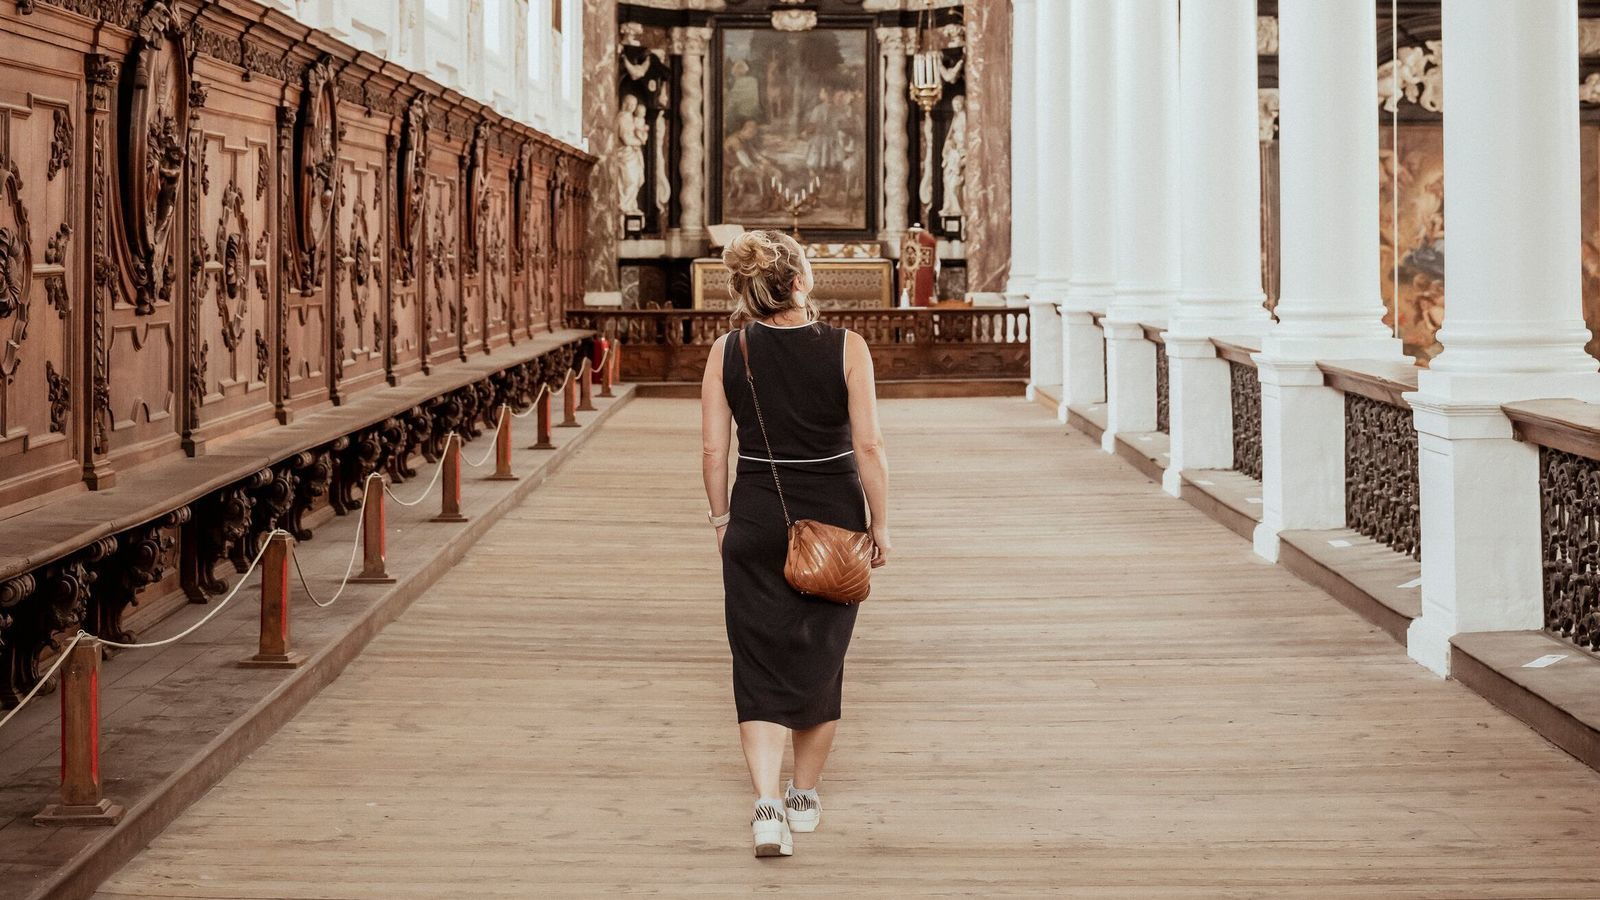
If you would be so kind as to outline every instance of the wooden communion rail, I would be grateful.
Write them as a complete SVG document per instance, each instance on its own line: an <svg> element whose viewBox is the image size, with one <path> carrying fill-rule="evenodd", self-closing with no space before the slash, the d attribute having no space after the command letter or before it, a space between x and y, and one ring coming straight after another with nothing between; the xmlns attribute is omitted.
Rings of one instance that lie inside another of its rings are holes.
<svg viewBox="0 0 1600 900"><path fill-rule="evenodd" d="M932 309L843 310L824 312L823 321L859 332L869 344L879 380L979 379L1025 379L1029 365L1028 309L936 308ZM568 311L566 320L574 326L593 330L622 344L621 378L630 381L696 382L701 376L712 343L730 328L726 313L713 310L607 310L586 309Z"/></svg>

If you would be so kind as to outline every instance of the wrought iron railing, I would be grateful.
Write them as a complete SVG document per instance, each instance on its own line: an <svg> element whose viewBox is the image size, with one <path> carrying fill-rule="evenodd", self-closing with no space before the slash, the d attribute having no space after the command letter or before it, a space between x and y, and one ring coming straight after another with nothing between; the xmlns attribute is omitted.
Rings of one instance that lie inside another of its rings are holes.
<svg viewBox="0 0 1600 900"><path fill-rule="evenodd" d="M1169 364L1164 342L1157 341L1155 355L1156 424L1156 431L1170 434L1170 403Z"/></svg>
<svg viewBox="0 0 1600 900"><path fill-rule="evenodd" d="M1258 481L1262 478L1261 413L1261 390L1258 373L1254 366L1230 359L1230 398L1232 410L1233 450L1233 468Z"/></svg>
<svg viewBox="0 0 1600 900"><path fill-rule="evenodd" d="M1029 362L1027 307L996 309L969 308L825 310L822 321L860 333L871 348L879 380L908 380L946 378L1026 378ZM730 328L726 312L711 310L583 310L569 310L567 320L573 327L593 329L622 344L622 378L635 381L698 381L713 343Z"/></svg>
<svg viewBox="0 0 1600 900"><path fill-rule="evenodd" d="M1346 526L1416 560L1421 558L1420 495L1418 475L1418 441L1409 406L1397 405L1349 391L1345 392L1345 492Z"/></svg>
<svg viewBox="0 0 1600 900"><path fill-rule="evenodd" d="M1544 577L1544 622L1547 630L1586 649L1600 652L1600 460L1548 447L1541 447L1539 464Z"/></svg>

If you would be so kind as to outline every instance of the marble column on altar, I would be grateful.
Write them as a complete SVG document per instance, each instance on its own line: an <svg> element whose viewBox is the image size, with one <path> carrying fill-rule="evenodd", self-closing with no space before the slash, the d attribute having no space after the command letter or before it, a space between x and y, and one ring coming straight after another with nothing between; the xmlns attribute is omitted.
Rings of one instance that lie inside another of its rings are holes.
<svg viewBox="0 0 1600 900"><path fill-rule="evenodd" d="M712 29L704 27L677 27L672 29L672 52L681 57L681 124L679 166L680 225L672 252L678 256L698 256L706 251L706 163L705 66Z"/></svg>
<svg viewBox="0 0 1600 900"><path fill-rule="evenodd" d="M1018 114L1010 116L1010 200L1011 212L1009 273L1005 290L1010 303L1022 305L1033 291L1038 269L1038 194L1036 181L1037 163L1037 116L1033 114L1037 94L1036 57L1038 50L1037 19L1037 0L1014 0L1011 90L1011 106ZM1054 384L1060 381L1059 358L1053 361L1057 370L1039 383ZM983 255L974 251L975 259ZM1049 298L1052 303L1062 298Z"/></svg>
<svg viewBox="0 0 1600 900"><path fill-rule="evenodd" d="M1441 26L1450 54L1443 73L1447 112L1444 119L1445 204L1451 244L1445 262L1447 313L1438 338L1445 348L1418 377L1418 391L1407 395L1417 429L1422 549L1421 615L1408 628L1407 653L1437 674L1449 674L1453 635L1462 632L1540 629L1545 624L1540 461L1538 445L1517 440L1501 404L1540 398L1570 398L1600 403L1600 376L1584 345L1590 336L1582 315L1578 24L1574 0L1541 0L1508 5L1444 3Z"/></svg>
<svg viewBox="0 0 1600 900"><path fill-rule="evenodd" d="M617 196L613 159L616 135L614 130L618 105L617 20L617 0L584 0L582 30L590 38L583 41L582 92L584 132L589 150L598 160L589 178L592 196L606 199L589 204L587 267L584 280L586 292L611 292L619 289L618 254L621 226L615 203L607 201Z"/></svg>
<svg viewBox="0 0 1600 900"><path fill-rule="evenodd" d="M906 70L908 46L905 29L897 27L876 29L883 66L883 193L884 203L882 225L879 235L885 255L898 258L900 242L907 228L907 211L909 204L909 139L906 128L909 111Z"/></svg>
<svg viewBox="0 0 1600 900"><path fill-rule="evenodd" d="M1012 30L1007 5L986 0L967 0L964 6L966 84L964 93L968 120L965 131L966 161L962 175L964 206L963 242L967 269L967 292L974 295L1006 292L1011 250L1011 191L1008 165L1013 122L1009 85L1011 72Z"/></svg>

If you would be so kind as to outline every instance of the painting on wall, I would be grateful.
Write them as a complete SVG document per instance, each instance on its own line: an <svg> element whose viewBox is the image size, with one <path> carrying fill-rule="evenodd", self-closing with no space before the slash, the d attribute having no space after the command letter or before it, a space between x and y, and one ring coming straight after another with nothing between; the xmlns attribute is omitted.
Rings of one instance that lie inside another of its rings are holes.
<svg viewBox="0 0 1600 900"><path fill-rule="evenodd" d="M1443 350L1436 335L1444 320L1444 257L1443 150L1442 125L1429 123L1400 125L1397 162L1391 127L1381 127L1380 162L1380 242L1381 290L1386 311L1384 321L1393 329L1398 318L1397 332L1407 353L1424 364ZM1396 184L1399 197L1398 209L1393 202Z"/></svg>
<svg viewBox="0 0 1600 900"><path fill-rule="evenodd" d="M725 28L720 31L720 209L722 221L741 225L849 230L870 229L869 204L873 155L869 141L869 33L866 29L820 28L801 33L749 28Z"/></svg>

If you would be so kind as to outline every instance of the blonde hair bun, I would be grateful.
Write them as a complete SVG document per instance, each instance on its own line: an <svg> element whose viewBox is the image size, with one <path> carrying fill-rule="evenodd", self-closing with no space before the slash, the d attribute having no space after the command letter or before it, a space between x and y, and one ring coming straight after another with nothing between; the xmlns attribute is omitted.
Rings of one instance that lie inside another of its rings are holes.
<svg viewBox="0 0 1600 900"><path fill-rule="evenodd" d="M800 245L789 235L770 230L746 231L733 239L723 251L722 261L730 274L729 293L734 306L730 319L736 326L752 320L765 319L798 305L803 306L813 322L817 317L816 311L802 291L797 305L795 285L798 281L808 292L812 279L810 266Z"/></svg>

